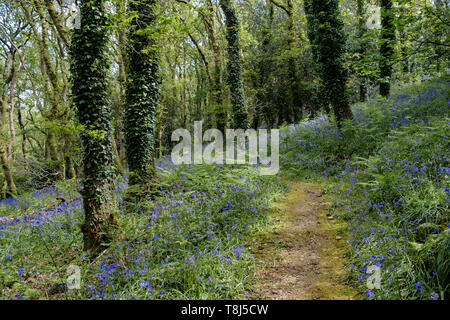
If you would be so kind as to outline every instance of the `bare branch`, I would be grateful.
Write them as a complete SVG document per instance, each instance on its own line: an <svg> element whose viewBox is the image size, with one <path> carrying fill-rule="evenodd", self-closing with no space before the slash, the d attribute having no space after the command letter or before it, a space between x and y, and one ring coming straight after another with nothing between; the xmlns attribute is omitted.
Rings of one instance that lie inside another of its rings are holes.
<svg viewBox="0 0 450 320"><path fill-rule="evenodd" d="M287 7L281 3L275 0L270 0L274 5L282 9L283 10L289 15L290 13Z"/></svg>

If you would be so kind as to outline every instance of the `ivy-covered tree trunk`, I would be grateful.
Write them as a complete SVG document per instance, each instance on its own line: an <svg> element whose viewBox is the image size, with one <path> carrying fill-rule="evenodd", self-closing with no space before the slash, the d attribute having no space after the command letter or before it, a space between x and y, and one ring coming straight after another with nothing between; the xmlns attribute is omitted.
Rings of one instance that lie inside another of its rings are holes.
<svg viewBox="0 0 450 320"><path fill-rule="evenodd" d="M130 1L128 9L130 13L137 12L137 16L131 22L128 36L127 59L128 73L126 85L126 101L124 126L125 132L126 155L130 174L129 179L129 185L142 185L151 180L154 174L154 154L155 138L154 129L156 118L156 112L160 97L160 80L158 51L154 36L149 28L155 26L156 22L155 10L156 0L142 0L140 1Z"/></svg>
<svg viewBox="0 0 450 320"><path fill-rule="evenodd" d="M287 103L284 108L280 113L280 124L284 121L288 123L301 121L303 109L300 93L300 81L296 58L296 35L294 19L294 0L287 0L285 4L275 0L271 0L272 3L283 10L288 15L288 21L287 40L289 52L288 55L287 64L289 87L287 93Z"/></svg>
<svg viewBox="0 0 450 320"><path fill-rule="evenodd" d="M228 75L228 84L230 88L231 100L233 115L233 127L245 129L248 125L248 117L244 102L242 76L242 68L240 52L241 49L240 44L240 23L234 6L231 0L220 0L220 5L225 16L227 33L226 36L228 43L228 63L227 67Z"/></svg>
<svg viewBox="0 0 450 320"><path fill-rule="evenodd" d="M342 121L353 117L346 88L348 76L346 68L344 66L345 43L346 39L343 29L343 23L340 16L338 0L305 0L304 5L307 18L308 28L308 34L312 47L313 54L317 64L322 83L322 104L326 106L331 103L339 127Z"/></svg>
<svg viewBox="0 0 450 320"><path fill-rule="evenodd" d="M124 126L125 98L126 76L127 71L126 68L126 28L117 28L116 33L118 44L117 51L117 58L119 82L118 87L118 96L117 103L113 111L113 115L114 139L112 140L113 146L114 161L116 168L116 173L122 175L124 174L124 161L126 157L125 153L123 128ZM127 10L125 1L116 1L115 8L118 15L125 16Z"/></svg>
<svg viewBox="0 0 450 320"><path fill-rule="evenodd" d="M393 5L392 0L381 0L381 21L382 27L381 31L380 56L380 94L384 97L390 96L390 85L393 69L393 64L395 49L394 50L395 40L395 29L394 20Z"/></svg>
<svg viewBox="0 0 450 320"><path fill-rule="evenodd" d="M364 0L357 0L358 24L358 34L360 43L359 44L359 51L360 59L359 57L360 67L360 86L359 90L360 98L359 97L360 102L364 102L368 100L367 80L367 76L364 75L364 67L363 65L365 56L367 53L367 40L365 39L365 35L367 31L367 14L366 5Z"/></svg>
<svg viewBox="0 0 450 320"><path fill-rule="evenodd" d="M262 46L261 55L259 59L258 88L256 97L258 101L255 115L253 121L252 128L257 129L260 124L260 121L264 120L268 127L272 128L274 120L273 117L273 109L271 108L270 95L272 91L272 87L270 79L273 66L273 50L271 49L272 35L272 29L274 13L274 9L271 0L266 0L266 6L265 25L262 30Z"/></svg>
<svg viewBox="0 0 450 320"><path fill-rule="evenodd" d="M77 117L83 128L81 135L83 150L83 167L84 175L82 183L82 191L85 214L85 221L82 227L84 238L84 250L94 253L107 246L112 236L114 222L113 215L114 206L112 202L111 185L112 150L111 145L111 112L108 102L108 84L106 76L109 67L108 54L107 16L105 12L103 0L82 0L80 4L80 28L74 30L71 43L71 67L73 102L76 108Z"/></svg>
<svg viewBox="0 0 450 320"><path fill-rule="evenodd" d="M224 106L223 99L223 95L221 75L222 72L221 67L221 51L219 43L217 37L216 26L216 22L214 8L212 1L208 0L207 3L207 14L205 18L205 25L213 54L214 60L214 64L213 81L211 97L211 104L212 104L215 116L215 122L218 129L224 132L226 126L227 120L228 115Z"/></svg>

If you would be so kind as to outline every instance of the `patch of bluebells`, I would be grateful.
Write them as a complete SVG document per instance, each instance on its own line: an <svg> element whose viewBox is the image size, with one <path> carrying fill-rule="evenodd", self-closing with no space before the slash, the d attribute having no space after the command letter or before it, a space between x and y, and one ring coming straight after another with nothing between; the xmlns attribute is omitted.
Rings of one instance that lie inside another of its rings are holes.
<svg viewBox="0 0 450 320"><path fill-rule="evenodd" d="M450 129L449 116L450 107L448 96L449 82L431 82L416 94L400 94L389 99L370 102L365 106L355 106L353 110L355 116L351 123L343 126L341 133L324 118L292 127L285 132L282 147L282 167L300 176L311 171L338 183L326 190L331 196L335 214L348 222L347 240L352 262L351 273L366 298L402 299L406 296L424 299L439 297L436 293L446 290L440 285L446 281L438 278L442 273L436 273L438 254L448 254L448 247L438 245L448 236L449 216L449 199L450 155L448 133ZM382 276L381 289L367 290L367 267L373 265L380 267ZM410 243L420 243L413 247Z"/></svg>
<svg viewBox="0 0 450 320"><path fill-rule="evenodd" d="M12 216L23 214L25 212L40 210L49 203L55 201L57 196L62 197L66 196L67 197L72 198L77 196L76 193L72 193L65 195L64 192L58 191L55 186L51 186L43 189L34 191L31 194L21 195L15 198L11 197L7 199L0 201L0 222L8 219Z"/></svg>
<svg viewBox="0 0 450 320"><path fill-rule="evenodd" d="M225 166L187 167L171 167L170 160L159 162L158 167L165 172L167 186L159 188L160 195L156 200L140 204L140 210L133 214L140 225L140 239L133 242L117 242L99 267L96 274L97 282L91 286L89 297L95 299L129 298L131 294L140 299L169 299L186 297L203 298L231 298L241 295L239 283L251 281L251 257L246 242L253 225L265 222L270 209L269 204L275 196L274 191L282 187L277 178L264 178L255 172L247 172L239 178L248 180L248 184L233 183L227 178L233 170ZM117 292L126 282L131 289L127 292ZM200 184L194 177L203 176ZM173 182L167 175L173 175Z"/></svg>
<svg viewBox="0 0 450 320"><path fill-rule="evenodd" d="M52 257L68 265L64 258L66 252L76 250L70 256L87 270L82 291L91 299L174 299L191 297L198 298L234 298L243 294L243 287L250 283L252 272L251 256L248 250L248 236L256 225L266 222L270 208L269 203L286 189L277 177L261 177L254 168L236 168L224 166L172 166L168 157L158 161L157 166L165 178L159 189L159 196L135 205L135 209L118 216L119 222L129 239L112 244L99 261L89 265L82 257L82 237L79 225L84 221L83 200L78 196L57 205L54 197L62 195L53 188L33 194L38 198L48 197L47 205L36 207L30 214L4 217L0 222L0 249L2 264L6 263L6 269L17 275L41 272L42 261L48 260L47 266L53 264ZM119 209L121 199L127 184L126 178L115 183ZM29 260L23 265L24 256L39 258L39 263Z"/></svg>
<svg viewBox="0 0 450 320"><path fill-rule="evenodd" d="M429 233L438 237L445 233L449 226L448 215L449 196L448 83L432 84L418 94L400 94L391 99L372 102L365 106L354 106L355 119L338 131L325 116L289 127L281 133L281 172L294 172L296 176L311 171L317 175L335 179L338 183L329 189L337 215L348 221L347 241L352 258L352 275L367 298L403 298L400 293L406 291L411 297L438 299L439 289L435 261L438 250L427 250L423 255L414 251L410 243L417 240L424 222L436 224ZM175 166L167 156L157 161L156 166L165 178L159 189L158 197L136 205L132 212L118 216L128 238L114 243L100 260L89 266L85 287L86 297L93 299L175 299L179 298L214 299L234 298L240 296L242 288L251 280L251 256L248 250L248 236L257 225L266 221L271 201L285 189L277 177L260 177L251 169L230 168L226 166ZM82 200L78 195L65 203L47 207L43 205L34 209L32 214L18 217L10 215L0 221L0 252L1 262L11 274L22 274L36 268L32 263L23 266L22 259L27 255L47 256L49 252L33 252L36 248L35 243L45 241L46 246L70 251L75 246L81 256L82 239L79 225L84 219ZM372 265L378 265L382 271L382 290L366 290L367 268ZM1 201L0 208L8 208L9 212L22 210L21 198ZM431 265L432 269L420 270L412 268L407 262L419 258ZM51 188L32 195L39 199L53 199L57 191ZM120 206L121 196L127 185L126 179L115 184ZM435 199L425 208L418 199ZM366 158L376 155L372 160L356 160L355 156ZM394 131L407 134L392 135Z"/></svg>

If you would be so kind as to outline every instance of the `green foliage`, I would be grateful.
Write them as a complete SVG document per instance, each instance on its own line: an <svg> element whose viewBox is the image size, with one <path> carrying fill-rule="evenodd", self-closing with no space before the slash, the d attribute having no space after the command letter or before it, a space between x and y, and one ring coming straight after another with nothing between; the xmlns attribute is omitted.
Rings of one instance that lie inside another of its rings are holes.
<svg viewBox="0 0 450 320"><path fill-rule="evenodd" d="M438 72L441 72L448 68L450 19L448 5L442 0L421 2L417 1L408 1L402 0L396 2L395 11L395 24L398 31L397 52L397 67L395 71L395 77L406 81Z"/></svg>

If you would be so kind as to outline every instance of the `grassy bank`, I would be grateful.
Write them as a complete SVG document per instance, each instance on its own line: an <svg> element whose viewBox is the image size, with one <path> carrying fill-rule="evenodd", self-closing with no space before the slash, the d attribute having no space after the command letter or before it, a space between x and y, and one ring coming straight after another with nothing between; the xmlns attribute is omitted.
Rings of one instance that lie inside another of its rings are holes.
<svg viewBox="0 0 450 320"><path fill-rule="evenodd" d="M308 180L327 184L325 190L333 201L333 214L346 223L345 238L348 244L348 278L355 288L371 299L447 299L449 294L450 255L449 210L449 80L440 78L398 90L389 100L380 99L352 107L356 117L339 131L325 116L282 130L281 167L279 176L259 176L253 167L207 166L175 166L164 159L157 166L162 177L158 197L140 203L128 212L120 211L120 205L126 183L121 180L116 181L114 190L119 228L117 238L108 249L93 261L88 261L83 252L80 226L84 216L81 197L70 182L0 202L0 298L91 299L236 299L244 297L254 281L254 260L249 250L252 234L266 229L272 204L288 190L280 179ZM69 265L78 265L81 277L81 289L65 290ZM380 288L368 289L369 266L380 267Z"/></svg>
<svg viewBox="0 0 450 320"><path fill-rule="evenodd" d="M328 182L326 190L333 198L334 214L349 223L346 235L349 246L350 278L358 289L371 299L446 299L449 294L450 256L449 163L449 79L439 79L421 83L399 90L388 100L381 99L354 106L355 119L338 132L325 118L293 128L287 133L284 141L285 149L282 167L287 175ZM381 276L379 289L368 289L369 266L379 266Z"/></svg>

